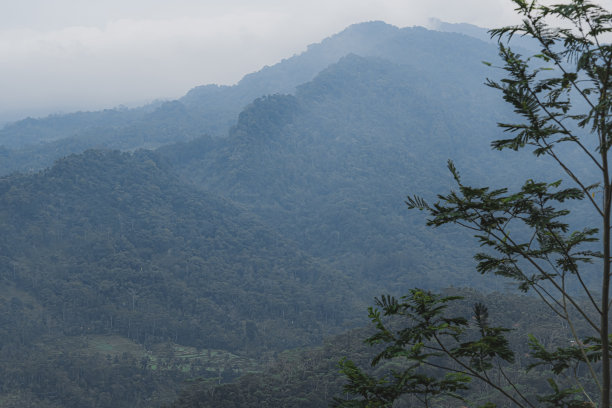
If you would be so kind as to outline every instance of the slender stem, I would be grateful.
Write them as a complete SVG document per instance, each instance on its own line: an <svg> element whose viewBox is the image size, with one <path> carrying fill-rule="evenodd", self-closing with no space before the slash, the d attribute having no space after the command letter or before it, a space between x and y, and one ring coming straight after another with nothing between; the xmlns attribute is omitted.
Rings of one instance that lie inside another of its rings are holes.
<svg viewBox="0 0 612 408"><path fill-rule="evenodd" d="M593 162L600 170L604 170L602 166L590 151L581 143L579 138L573 135L571 131L559 120L555 114L551 113L546 104L541 101L538 96L536 92L531 89L531 87L527 87L527 88L531 95L536 101L539 107L545 112L548 117L552 120L563 130L563 134L567 136L583 150L583 151Z"/></svg>
<svg viewBox="0 0 612 408"><path fill-rule="evenodd" d="M537 269L560 293L567 296L567 298L574 307L583 317L595 330L599 332L600 328L596 325L586 313L566 291L560 286L558 282L533 259L533 257L526 254L524 252L513 240L505 231L500 231L506 239L508 241L513 245L515 249L522 257L524 259ZM496 237L501 243L503 241Z"/></svg>
<svg viewBox="0 0 612 408"><path fill-rule="evenodd" d="M547 154L555 160L559 165L581 189L599 214L603 217L603 212L599 207L596 202L587 189L577 176L573 173L557 155L552 149L547 150ZM547 147L551 146L547 143L544 145Z"/></svg>
<svg viewBox="0 0 612 408"><path fill-rule="evenodd" d="M609 335L609 308L607 306L611 300L609 294L610 290L610 217L612 189L610 183L608 171L607 148L601 150L604 168L604 208L603 231L603 265L602 288L602 296L601 303L602 307L600 336L602 344L602 383L601 408L610 408L610 347L608 333ZM606 136L602 133L600 137L602 142ZM605 117L600 120L604 121Z"/></svg>
<svg viewBox="0 0 612 408"><path fill-rule="evenodd" d="M506 381L525 402L531 406L533 405L529 402L529 401L520 391L516 386L514 382L510 380L501 366L501 365L498 361L498 369Z"/></svg>
<svg viewBox="0 0 612 408"><path fill-rule="evenodd" d="M493 382L489 381L479 373L473 369L453 355L451 351L447 349L438 337L434 334L434 338L438 344L443 350L446 355L448 356L460 366L469 372L469 374L477 378L495 389L519 407L523 407L526 406L521 403L505 390L501 387ZM529 405L533 407L530 403Z"/></svg>
<svg viewBox="0 0 612 408"><path fill-rule="evenodd" d="M572 79L572 76L568 75L568 71L566 70L557 54L551 50L549 45L544 41L541 33L537 31L533 31L538 34L534 36L540 43L544 48L549 56L553 57L552 59L557 67L565 74L574 88L583 98L590 107L594 110L597 108L584 92L577 84L576 80ZM533 23L532 19L532 26L536 27ZM527 16L531 19L533 17Z"/></svg>
<svg viewBox="0 0 612 408"><path fill-rule="evenodd" d="M589 394L586 390L579 378L577 374L577 368L578 367L574 366L573 373L572 377L574 381L578 386L580 389L582 393L589 401L594 408L595 404L593 400Z"/></svg>
<svg viewBox="0 0 612 408"><path fill-rule="evenodd" d="M578 336L574 326L571 318L567 310L566 300L563 296L564 310L566 315L565 320L567 321L575 341L579 348L582 356L590 372L591 376L597 385L601 394L602 390L602 386L594 369L594 368L589 360L581 340Z"/></svg>
<svg viewBox="0 0 612 408"><path fill-rule="evenodd" d="M549 303L549 302L540 291L544 289L540 287L533 285L532 288L549 309L559 317L563 319L564 319L564 315L560 312L553 306ZM548 297L552 296L547 293ZM553 299L556 303L557 300L553 298Z"/></svg>
<svg viewBox="0 0 612 408"><path fill-rule="evenodd" d="M600 336L602 344L602 383L601 408L610 408L610 388L611 384L610 369L609 315L609 307L605 307L610 303L610 232L611 217L612 187L610 183L608 159L609 144L608 141L608 108L600 108L595 112L599 117L598 135L600 140L600 153L602 158L604 185L604 206L603 229L603 265L602 288L602 298L601 303L602 307ZM610 56L607 61L607 65L608 69L602 81L600 92L600 104L606 105L608 88L610 61Z"/></svg>
<svg viewBox="0 0 612 408"><path fill-rule="evenodd" d="M497 231L502 234L503 238L498 237L494 232L489 231L489 234L493 236L499 243L510 242L512 245L514 250L525 260L529 263L539 272L561 293L567 295L567 298L574 307L583 317L596 332L600 333L601 328L597 326L580 306L576 302L572 297L567 294L555 279L536 262L533 257L525 253L521 248L506 231L501 230L499 226L495 226ZM485 218L476 210L475 210L477 214L479 214L480 218ZM609 227L608 229L608 235L609 233ZM606 305L607 303L601 303Z"/></svg>
<svg viewBox="0 0 612 408"><path fill-rule="evenodd" d="M599 306L593 297L590 291L584 282L577 268L576 267L575 273L584 291L587 295L592 304L598 313L601 314L602 312ZM568 248L566 247L564 242L558 238L557 234L555 234L548 226L547 229L558 245L562 248L564 255L567 260L571 259Z"/></svg>

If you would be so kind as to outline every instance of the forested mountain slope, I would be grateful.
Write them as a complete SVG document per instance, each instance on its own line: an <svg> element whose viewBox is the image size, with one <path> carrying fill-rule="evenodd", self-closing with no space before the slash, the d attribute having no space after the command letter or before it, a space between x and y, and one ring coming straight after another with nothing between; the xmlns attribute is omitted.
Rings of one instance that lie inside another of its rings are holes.
<svg viewBox="0 0 612 408"><path fill-rule="evenodd" d="M295 95L276 95L258 99L243 111L227 140L204 139L159 149L185 177L203 188L242 203L310 254L330 260L346 272L372 282L404 288L415 285L430 287L453 284L491 286L492 282L473 279L471 258L458 255L474 249L468 237L452 230L431 231L420 214L406 212L404 198L411 193L431 197L452 187L452 179L445 165L448 158L453 159L468 181L476 184L495 183L507 178L506 170L518 157L489 151L489 140L500 133L494 122L508 115L492 90L482 86L474 87L458 73L450 78L423 71L410 65L379 58L349 55L320 73L314 80L298 87ZM537 163L528 169L542 173Z"/></svg>
<svg viewBox="0 0 612 408"><path fill-rule="evenodd" d="M175 408L203 408L207 407L224 408L236 407L255 408L266 406L273 407L319 408L329 406L333 397L344 397L342 387L347 379L337 369L339 359L347 358L366 370L379 376L391 369L397 369L398 362L371 367L372 358L380 352L379 348L365 344L363 340L373 335L375 329L371 327L352 330L327 339L321 347L287 351L279 355L275 362L266 367L262 373L244 375L231 384L215 385L205 381L197 382L187 388L170 407ZM468 289L451 289L443 291L444 295L461 296L465 298L453 305L452 316L462 316L468 319L472 318L474 303L479 302L489 305L490 323L514 329L506 336L516 354L516 360L506 368L506 373L524 384L522 391L525 395L530 395L547 392L549 385L546 380L550 374L540 367L532 370L524 369L529 363L528 335L532 335L548 347L565 346L570 340L557 316L536 298L511 294L494 293L484 294ZM464 405L479 406L485 402L496 402L500 407L507 406L505 401L475 381L468 393L460 392L467 399ZM456 400L440 398L431 405L445 407L458 407ZM403 407L422 406L413 395L413 400L406 398L396 406ZM582 322L578 322L580 332L588 332L588 327Z"/></svg>
<svg viewBox="0 0 612 408"><path fill-rule="evenodd" d="M67 157L45 172L30 176L13 176L0 180L0 208L4 231L1 238L3 270L11 273L7 277L24 289L36 292L55 313L61 312L68 331L108 331L112 322L112 330L140 341L178 339L184 344L199 346L223 346L229 349L244 347L246 341L238 330L246 319L261 323L260 344L278 348L316 341L324 331L339 324L355 305L343 298L343 277L310 259L242 209L220 198L183 187L156 162L155 156L144 152L133 155L114 152L89 151L83 155ZM297 330L293 341L277 334L286 330ZM159 316L184 316L178 320L171 317L161 325ZM122 313L133 314L131 329ZM185 326L181 319L195 319Z"/></svg>
<svg viewBox="0 0 612 408"><path fill-rule="evenodd" d="M257 72L245 76L238 84L231 86L210 85L195 87L183 97L175 101L154 103L137 109L113 109L96 112L82 112L39 119L30 118L7 125L0 131L0 172L4 174L15 170L26 171L38 170L51 165L55 159L93 147L129 150L145 147L150 148L174 142L189 140L207 134L217 137L225 137L240 111L257 97L277 93L294 93L298 86L311 80L324 69L348 54L380 57L407 64L441 79L448 77L480 86L487 71L480 61L495 58L495 46L460 34L435 32L419 28L399 28L380 22L355 24L317 44L310 45L306 51Z"/></svg>
<svg viewBox="0 0 612 408"><path fill-rule="evenodd" d="M481 84L497 72L480 62L496 60L496 46L467 36L415 28L401 29L378 22L355 25L298 55L245 77L238 85L197 87L179 100L133 109L83 113L17 122L0 130L0 172L7 174L18 168L28 174L13 173L0 178L0 242L1 310L0 406L75 407L145 407L168 402L187 378L203 377L206 391L245 372L261 373L279 350L318 344L324 336L363 324L366 306L381 291L400 294L413 285L433 289L454 285L501 290L496 281L476 278L470 255L476 245L466 235L451 229L430 230L421 214L406 212L405 195L415 193L431 198L453 186L445 162L451 157L469 185L494 185L500 181L518 182L526 172L553 181L559 177L546 173L538 160L526 167L519 156L490 152L489 142L501 135L494 122L512 117L495 92ZM268 386L278 373L254 382ZM250 398L229 385L232 396ZM92 146L132 151L86 150Z"/></svg>
<svg viewBox="0 0 612 408"><path fill-rule="evenodd" d="M84 154L65 158L46 171L32 175L15 175L0 179L0 218L3 229L0 239L0 269L8 303L23 317L33 315L20 321L11 318L2 325L2 350L21 347L21 359L28 359L28 348L35 349L44 336L59 338L104 335L120 336L146 348L166 342L203 349L214 349L253 354L319 343L325 334L340 330L359 314L363 307L347 278L310 258L247 212L223 199L182 186L151 152L129 153L89 151ZM3 359L0 368L6 370L12 359ZM8 385L16 373L2 378ZM1 392L15 392L8 387Z"/></svg>

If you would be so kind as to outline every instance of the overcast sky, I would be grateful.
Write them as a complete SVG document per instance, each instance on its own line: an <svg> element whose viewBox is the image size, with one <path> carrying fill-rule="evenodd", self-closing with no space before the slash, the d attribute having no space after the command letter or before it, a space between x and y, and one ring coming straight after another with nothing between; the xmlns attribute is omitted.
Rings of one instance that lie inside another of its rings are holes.
<svg viewBox="0 0 612 408"><path fill-rule="evenodd" d="M318 42L354 23L373 20L381 20L400 27L419 25L427 26L429 18L433 17L448 22L466 22L486 27L492 27L516 22L511 1L505 0L183 0L0 0L0 121L17 118L27 114L34 115L81 110L108 108L123 104L131 106L162 98L177 98L194 86L208 83L233 84L244 75L303 51L308 44Z"/></svg>

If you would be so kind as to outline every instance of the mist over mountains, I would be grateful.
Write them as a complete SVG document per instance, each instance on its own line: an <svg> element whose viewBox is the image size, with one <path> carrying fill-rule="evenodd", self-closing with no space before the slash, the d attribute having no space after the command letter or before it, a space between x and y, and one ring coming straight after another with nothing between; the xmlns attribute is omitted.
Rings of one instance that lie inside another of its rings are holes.
<svg viewBox="0 0 612 408"><path fill-rule="evenodd" d="M404 200L409 193L432 197L452 186L445 162L451 157L466 179L475 184L495 184L526 171L543 172L537 162L523 168L516 156L491 152L488 144L500 134L495 124L512 116L511 110L482 82L498 73L481 62L497 60L496 45L471 36L478 28L444 26L444 33L418 27L401 29L376 21L352 26L275 65L245 76L236 86L199 85L178 100L154 103L139 108L83 112L13 122L0 130L0 217L4 231L0 240L0 272L5 285L0 298L4 311L1 397L17 406L27 400L39 407L117 407L158 406L173 401L185 380L201 377L213 387L248 372L258 372L283 349L319 345L324 338L365 323L365 308L382 291L400 293L413 285L433 289L467 285L485 290L503 289L496 281L474 280L474 264L469 256L475 245L466 234L449 229L433 232L419 213L407 213ZM52 349L52 357L44 368L36 368ZM126 394L118 383L138 391Z"/></svg>
<svg viewBox="0 0 612 408"><path fill-rule="evenodd" d="M39 119L30 118L7 125L0 132L0 145L9 150L4 171L38 169L52 164L53 160L66 154L81 151L87 147L99 147L125 149L152 147L205 135L224 138L241 110L256 98L266 95L280 93L293 93L298 86L311 80L322 70L350 53L365 57L380 57L393 62L409 65L421 71L444 76L454 71L455 80L470 80L474 85L481 84L489 71L479 62L483 59L494 59L497 52L494 45L487 46L470 37L430 31L418 27L400 29L381 22L373 22L355 25L308 48L305 52L246 76L235 86L210 85L195 87L179 100L156 103L136 109L118 109L60 115Z"/></svg>

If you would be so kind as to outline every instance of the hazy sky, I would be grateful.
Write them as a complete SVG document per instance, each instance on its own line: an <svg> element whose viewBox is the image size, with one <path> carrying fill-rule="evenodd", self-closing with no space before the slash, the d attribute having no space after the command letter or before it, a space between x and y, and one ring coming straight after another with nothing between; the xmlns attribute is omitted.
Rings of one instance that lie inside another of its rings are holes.
<svg viewBox="0 0 612 408"><path fill-rule="evenodd" d="M208 83L233 84L244 75L303 51L308 46L357 22L380 20L401 27L427 24L429 18L433 17L449 22L467 22L486 27L491 27L516 22L511 1L505 0L182 0L0 0L0 121L28 114L38 115L80 109L84 110L144 103L159 98L177 98L194 86Z"/></svg>

